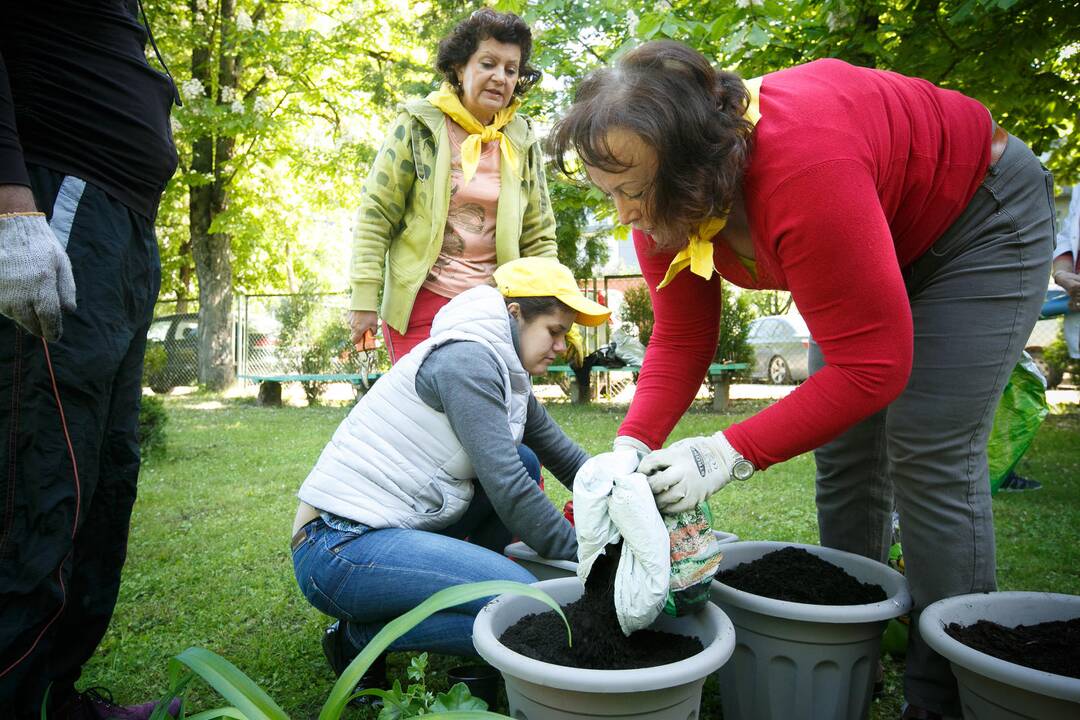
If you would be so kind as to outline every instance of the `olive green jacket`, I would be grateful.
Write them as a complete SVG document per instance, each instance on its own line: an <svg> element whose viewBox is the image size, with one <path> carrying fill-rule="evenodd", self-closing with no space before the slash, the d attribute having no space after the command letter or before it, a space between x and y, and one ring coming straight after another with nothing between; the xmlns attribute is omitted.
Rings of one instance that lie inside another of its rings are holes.
<svg viewBox="0 0 1080 720"><path fill-rule="evenodd" d="M451 153L445 114L423 98L406 102L386 137L362 189L362 198L354 231L350 274L352 310L378 310L383 320L396 330L405 333L416 296L440 252L450 199ZM519 166L515 175L502 161L495 238L498 265L523 256L556 256L555 222L547 190L541 147L526 117L518 115L501 131L513 143ZM377 299L382 288L381 308Z"/></svg>

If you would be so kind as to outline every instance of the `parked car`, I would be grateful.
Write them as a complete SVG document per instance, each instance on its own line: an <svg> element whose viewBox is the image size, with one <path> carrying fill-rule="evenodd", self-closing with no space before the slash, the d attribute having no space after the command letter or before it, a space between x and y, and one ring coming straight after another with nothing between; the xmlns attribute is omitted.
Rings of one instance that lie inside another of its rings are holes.
<svg viewBox="0 0 1080 720"><path fill-rule="evenodd" d="M147 356L144 372L144 383L157 393L165 393L175 387L196 385L198 380L198 313L180 313L158 317L152 322L147 335ZM279 323L272 318L259 318L248 319L246 344L240 342L241 328L237 326L234 351L247 353L246 371L253 373L284 373L278 350Z"/></svg>
<svg viewBox="0 0 1080 720"><path fill-rule="evenodd" d="M808 376L808 353L810 334L804 321L799 315L778 315L758 318L752 321L748 330L747 341L754 353L754 362L751 371L751 379L763 379L774 384L788 384L805 380Z"/></svg>
<svg viewBox="0 0 1080 720"><path fill-rule="evenodd" d="M198 370L197 350L198 342L198 313L178 313L153 319L147 335L147 359L144 375L144 383L157 393L164 393L177 386L197 384Z"/></svg>

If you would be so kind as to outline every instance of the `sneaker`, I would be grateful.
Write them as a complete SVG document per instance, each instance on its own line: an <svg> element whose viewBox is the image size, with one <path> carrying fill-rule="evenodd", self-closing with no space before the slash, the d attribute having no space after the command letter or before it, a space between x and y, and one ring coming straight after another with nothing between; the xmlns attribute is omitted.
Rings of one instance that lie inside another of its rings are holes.
<svg viewBox="0 0 1080 720"><path fill-rule="evenodd" d="M323 652L335 674L338 678L358 653L347 636L345 629L338 620L328 627L323 634L322 641ZM384 689L386 685L386 652L383 652L371 665L357 683L354 692L372 688ZM356 705L380 706L382 702L379 698L372 696L363 696L350 701Z"/></svg>
<svg viewBox="0 0 1080 720"><path fill-rule="evenodd" d="M116 704L110 692L104 688L94 687L75 694L70 700L48 714L49 720L148 720L158 706L158 702L154 701L136 705L124 706ZM169 704L167 712L170 717L175 718L180 714L181 700L175 697Z"/></svg>
<svg viewBox="0 0 1080 720"><path fill-rule="evenodd" d="M1014 473L1010 473L1008 477L999 485L999 490L1005 492L1015 492L1035 490L1041 489L1042 485L1040 482L1025 478Z"/></svg>

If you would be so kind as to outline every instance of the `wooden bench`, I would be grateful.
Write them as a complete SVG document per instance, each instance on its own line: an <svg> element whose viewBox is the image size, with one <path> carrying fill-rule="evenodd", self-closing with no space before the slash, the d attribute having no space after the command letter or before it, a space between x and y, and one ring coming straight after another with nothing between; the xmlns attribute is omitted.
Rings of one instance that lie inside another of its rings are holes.
<svg viewBox="0 0 1080 720"><path fill-rule="evenodd" d="M727 410L729 399L731 377L749 369L748 363L711 363L706 375L712 394L712 409L717 411ZM577 382L577 393L572 393L567 387L563 388L575 403L587 403L591 400L589 383L582 384L578 381L580 373L568 365L562 364L548 367L548 374L568 376ZM592 366L590 374L607 375L613 372L631 372L636 376L641 369L639 365L627 365L619 368L611 368L599 366Z"/></svg>
<svg viewBox="0 0 1080 720"><path fill-rule="evenodd" d="M352 384L358 396L367 391L376 380L382 376L383 372L371 372L367 373L338 373L261 375L243 374L238 376L239 379L258 384L258 391L257 404L263 406L281 406L281 384L289 382L348 382Z"/></svg>

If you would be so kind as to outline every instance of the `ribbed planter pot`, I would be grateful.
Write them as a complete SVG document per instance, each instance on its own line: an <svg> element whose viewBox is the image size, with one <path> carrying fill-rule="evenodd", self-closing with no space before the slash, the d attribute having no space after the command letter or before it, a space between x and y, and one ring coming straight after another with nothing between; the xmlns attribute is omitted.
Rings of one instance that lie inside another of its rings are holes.
<svg viewBox="0 0 1080 720"><path fill-rule="evenodd" d="M730 617L736 628L736 647L732 658L719 672L724 720L790 720L797 717L818 720L856 720L867 716L871 699L882 634L888 620L906 613L912 605L905 578L888 566L857 555L813 545L760 541L726 544L720 573L785 547L801 548L843 569L858 580L879 585L886 591L886 601L864 605L830 606L787 602L746 593L714 580L711 599Z"/></svg>
<svg viewBox="0 0 1080 720"><path fill-rule="evenodd" d="M504 555L516 561L535 576L539 580L576 576L577 562L566 560L555 560L542 557L526 544L520 541L508 545L504 550ZM738 538L735 534L714 529L714 534L721 545L736 542Z"/></svg>
<svg viewBox="0 0 1080 720"><path fill-rule="evenodd" d="M500 671L504 678L510 715L517 720L575 720L589 718L633 718L639 720L697 720L700 711L701 691L705 678L729 660L735 643L734 628L723 612L711 603L695 615L677 618L661 614L652 629L697 637L705 647L702 652L679 662L654 667L629 670L601 670L566 667L534 660L507 648L497 639L523 616L548 610L541 602L520 596L503 595L486 605L474 621L473 644L483 659ZM583 586L575 577L540 581L537 585L562 605L573 602L582 596ZM588 640L575 637L574 643Z"/></svg>
<svg viewBox="0 0 1080 720"><path fill-rule="evenodd" d="M1080 679L1050 673L1008 662L981 652L959 642L945 633L944 628L952 623L968 626L984 619L1008 627L1080 618L1080 596L1033 592L993 592L964 595L941 600L928 606L920 616L920 631L929 646L950 661L958 682L964 718L968 720L1003 720L1007 719L1074 720L1080 717Z"/></svg>

